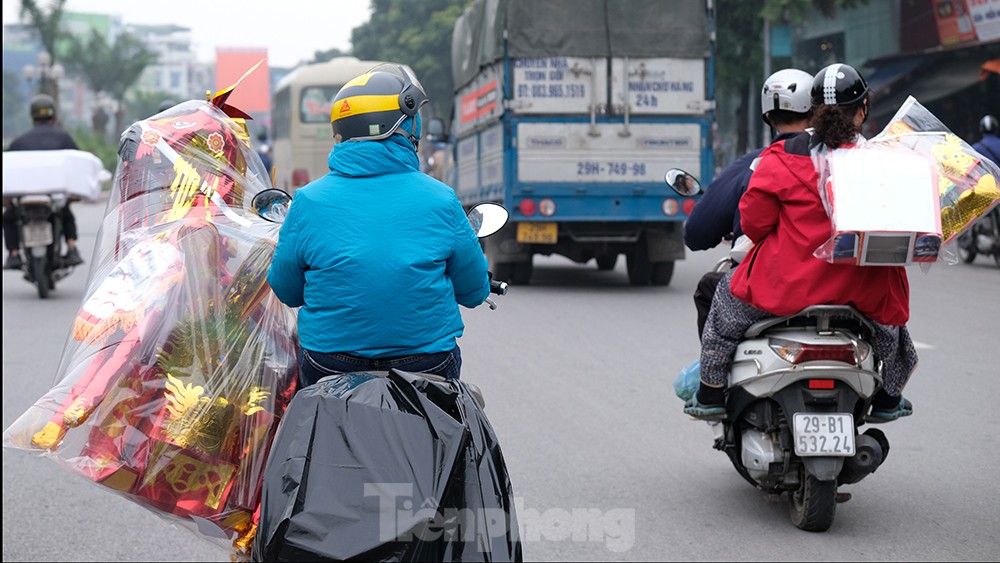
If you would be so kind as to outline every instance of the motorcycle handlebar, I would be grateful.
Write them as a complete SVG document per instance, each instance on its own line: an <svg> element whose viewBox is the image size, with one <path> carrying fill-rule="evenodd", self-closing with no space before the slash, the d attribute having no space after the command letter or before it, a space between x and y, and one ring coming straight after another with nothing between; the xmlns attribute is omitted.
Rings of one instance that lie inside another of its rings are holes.
<svg viewBox="0 0 1000 563"><path fill-rule="evenodd" d="M490 280L490 292L494 294L501 295L505 295L508 288L508 283L496 280Z"/></svg>

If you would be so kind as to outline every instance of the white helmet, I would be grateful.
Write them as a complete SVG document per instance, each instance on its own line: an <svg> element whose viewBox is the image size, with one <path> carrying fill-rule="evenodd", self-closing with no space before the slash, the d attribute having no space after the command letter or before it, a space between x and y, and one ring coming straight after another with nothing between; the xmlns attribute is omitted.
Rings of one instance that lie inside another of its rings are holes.
<svg viewBox="0 0 1000 563"><path fill-rule="evenodd" d="M764 83L761 94L761 114L767 124L766 114L774 110L781 110L804 114L809 112L812 105L810 92L813 82L813 76L803 71L796 69L783 69L769 76Z"/></svg>

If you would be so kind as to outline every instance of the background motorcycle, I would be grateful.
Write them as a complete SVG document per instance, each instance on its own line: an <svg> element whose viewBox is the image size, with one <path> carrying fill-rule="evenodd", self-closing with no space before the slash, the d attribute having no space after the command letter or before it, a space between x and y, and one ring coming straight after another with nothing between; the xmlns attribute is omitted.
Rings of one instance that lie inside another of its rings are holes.
<svg viewBox="0 0 1000 563"><path fill-rule="evenodd" d="M997 206L989 213L981 218L966 232L959 236L958 243L958 249L959 257L966 263L972 263L978 254L982 254L986 256L992 256L997 265L1000 266L1000 206Z"/></svg>
<svg viewBox="0 0 1000 563"><path fill-rule="evenodd" d="M859 435L873 395L882 386L881 363L874 358L869 340L874 332L870 321L850 306L816 305L794 315L761 320L750 327L736 350L730 372L725 415L708 420L715 434L715 448L726 453L739 474L757 488L771 494L788 493L791 520L798 528L809 531L827 531L833 522L837 502L847 500L850 495L838 494L838 486L856 483L874 471L884 462L890 446L883 432L873 428ZM701 192L700 185L686 172L676 169L667 172L666 182L681 195L694 196ZM715 268L729 268L723 259Z"/></svg>
<svg viewBox="0 0 1000 563"><path fill-rule="evenodd" d="M57 281L64 278L74 271L75 267L66 265L63 260L63 233L62 214L68 202L67 194L54 193L45 195L27 195L10 198L11 208L14 213L21 236L20 250L23 257L22 270L26 281L36 285L39 297L47 298Z"/></svg>

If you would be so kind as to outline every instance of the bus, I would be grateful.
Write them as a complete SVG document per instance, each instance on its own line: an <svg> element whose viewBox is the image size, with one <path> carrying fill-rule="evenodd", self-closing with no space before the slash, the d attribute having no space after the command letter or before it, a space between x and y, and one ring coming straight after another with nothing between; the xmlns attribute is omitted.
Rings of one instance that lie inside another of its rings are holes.
<svg viewBox="0 0 1000 563"><path fill-rule="evenodd" d="M290 193L304 185L327 174L329 170L327 165L328 155L334 144L330 116L333 99L347 81L372 69L383 61L365 61L346 56L332 59L326 62L304 65L293 70L277 83L272 100L272 113L271 150L275 178L274 185Z"/></svg>

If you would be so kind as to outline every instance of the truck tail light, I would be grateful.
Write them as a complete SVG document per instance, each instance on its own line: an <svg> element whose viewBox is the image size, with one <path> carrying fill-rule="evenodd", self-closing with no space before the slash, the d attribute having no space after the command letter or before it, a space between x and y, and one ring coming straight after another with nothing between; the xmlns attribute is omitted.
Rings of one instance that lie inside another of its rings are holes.
<svg viewBox="0 0 1000 563"><path fill-rule="evenodd" d="M300 187L305 185L309 183L309 177L308 172L304 169L294 169L291 176L292 187Z"/></svg>
<svg viewBox="0 0 1000 563"><path fill-rule="evenodd" d="M551 199L547 198L541 200L539 204L539 210L542 215L546 217L551 217L556 211L556 203Z"/></svg>
<svg viewBox="0 0 1000 563"><path fill-rule="evenodd" d="M690 216L696 203L696 200L690 198L686 198L682 204L682 208L683 212L686 216Z"/></svg>
<svg viewBox="0 0 1000 563"><path fill-rule="evenodd" d="M536 212L537 207L535 201L532 199L522 199L518 206L519 211L525 216L533 216Z"/></svg>
<svg viewBox="0 0 1000 563"><path fill-rule="evenodd" d="M662 204L662 209L663 213L667 216L676 216L679 211L679 206L678 202L674 199L665 199Z"/></svg>

